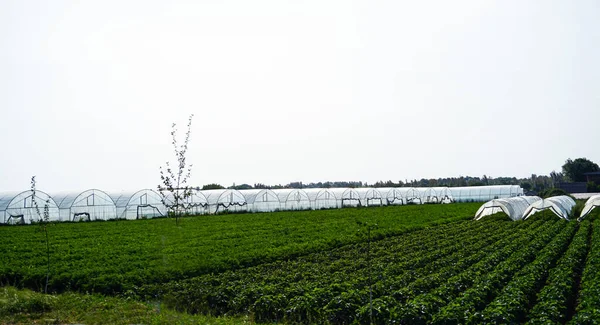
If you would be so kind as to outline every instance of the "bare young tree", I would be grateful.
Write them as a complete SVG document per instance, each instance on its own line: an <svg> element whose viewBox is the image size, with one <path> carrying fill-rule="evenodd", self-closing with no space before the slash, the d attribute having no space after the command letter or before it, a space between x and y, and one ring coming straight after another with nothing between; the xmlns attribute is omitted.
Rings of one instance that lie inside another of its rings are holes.
<svg viewBox="0 0 600 325"><path fill-rule="evenodd" d="M172 129L171 133L172 139L172 143L177 163L176 167L172 168L168 160L165 167L160 166L160 171L161 183L158 187L162 203L167 207L169 215L175 217L177 226L179 223L179 219L186 210L186 203L188 199L192 194L192 187L188 186L187 183L190 177L191 173L192 164L187 165L186 156L190 138L193 113L188 118L187 131L183 143L179 145L177 139L177 128L175 123L172 124Z"/></svg>
<svg viewBox="0 0 600 325"><path fill-rule="evenodd" d="M45 201L43 209L43 215L37 202L36 195L36 176L32 176L31 180L32 202L36 213L38 217L38 221L40 226L41 231L45 234L46 251L47 259L47 270L45 286L44 293L47 293L50 271L50 251L48 229L48 225L50 220L49 205L50 204L49 199Z"/></svg>

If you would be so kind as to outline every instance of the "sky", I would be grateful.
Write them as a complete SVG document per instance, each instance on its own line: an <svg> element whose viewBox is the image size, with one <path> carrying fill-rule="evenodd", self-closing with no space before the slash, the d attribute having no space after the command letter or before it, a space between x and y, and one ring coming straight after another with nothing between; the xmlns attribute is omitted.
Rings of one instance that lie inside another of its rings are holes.
<svg viewBox="0 0 600 325"><path fill-rule="evenodd" d="M183 141L188 117L194 113L187 161L193 165L190 184L286 184L291 182L404 180L461 176L522 177L559 171L567 158L585 157L600 164L600 151L595 143L600 137L600 2L593 0L567 1L347 1L230 1L62 1L2 0L0 10L0 192L29 189L30 177L36 175L39 189L49 192L84 190L94 188L110 191L155 188L160 183L159 167L175 160L170 135L172 122L177 124L179 141Z"/></svg>

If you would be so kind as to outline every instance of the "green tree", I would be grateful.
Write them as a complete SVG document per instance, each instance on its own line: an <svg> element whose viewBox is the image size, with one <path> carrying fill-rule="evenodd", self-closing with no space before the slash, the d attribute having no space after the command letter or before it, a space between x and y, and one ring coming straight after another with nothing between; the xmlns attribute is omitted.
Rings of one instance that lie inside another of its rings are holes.
<svg viewBox="0 0 600 325"><path fill-rule="evenodd" d="M586 158L579 158L572 160L569 158L562 167L563 174L570 180L573 182L585 182L586 178L584 174L590 172L595 172L600 171L600 167L595 163L591 161Z"/></svg>
<svg viewBox="0 0 600 325"><path fill-rule="evenodd" d="M225 187L219 184L213 183L209 184L207 184L202 187L202 190L222 189L225 189Z"/></svg>

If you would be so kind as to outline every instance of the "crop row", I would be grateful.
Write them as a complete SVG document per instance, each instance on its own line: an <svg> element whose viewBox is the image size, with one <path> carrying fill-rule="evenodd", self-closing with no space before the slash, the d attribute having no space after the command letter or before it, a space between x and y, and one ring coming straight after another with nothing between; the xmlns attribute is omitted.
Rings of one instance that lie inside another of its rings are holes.
<svg viewBox="0 0 600 325"><path fill-rule="evenodd" d="M48 227L50 247L50 269L49 290L59 292L67 290L112 294L125 291L149 283L160 283L292 258L366 240L366 235L357 221L378 224L378 228L372 231L372 237L379 239L445 223L450 223L468 218L476 211L478 204L455 204L451 205L392 206L376 208L227 215L184 218L179 227L170 219L141 220L135 222L121 221L84 223L52 224ZM44 287L47 265L44 235L36 225L21 226L0 226L0 284L6 284L38 290ZM421 243L430 243L429 239L424 239Z"/></svg>
<svg viewBox="0 0 600 325"><path fill-rule="evenodd" d="M565 225L556 223L554 227L547 227L552 221L541 220L523 223L492 220L488 222L469 222L465 224L454 223L454 231L463 235L452 235L438 244L442 247L427 246L415 251L415 245L407 251L401 241L391 244L395 239L388 238L372 244L371 275L364 252L366 244L354 245L329 252L314 254L292 261L276 263L173 283L149 290L161 293L166 301L176 308L194 312L221 314L252 313L258 321L277 321L283 319L295 322L319 322L348 323L352 321L369 321L364 319L370 313L368 301L370 277L373 284L372 292L375 306L379 308L375 313L378 318L395 317L390 312L390 306L433 289L452 277L506 248L516 249L540 232L539 227L549 238ZM431 238L430 230L416 231L410 235Z"/></svg>
<svg viewBox="0 0 600 325"><path fill-rule="evenodd" d="M600 318L600 230L600 219L593 220L593 231L591 241L591 246L587 257L586 262L581 280L578 303L576 309L576 313L570 322L573 324L596 324Z"/></svg>

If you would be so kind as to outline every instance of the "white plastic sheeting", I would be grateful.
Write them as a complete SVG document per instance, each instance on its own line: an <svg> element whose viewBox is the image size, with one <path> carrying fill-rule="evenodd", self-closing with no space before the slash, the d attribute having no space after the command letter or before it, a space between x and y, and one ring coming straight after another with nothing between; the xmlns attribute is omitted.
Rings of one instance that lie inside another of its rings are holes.
<svg viewBox="0 0 600 325"><path fill-rule="evenodd" d="M330 192L336 197L337 203L337 208L348 207L355 207L360 205L360 197L357 191L351 188L329 188Z"/></svg>
<svg viewBox="0 0 600 325"><path fill-rule="evenodd" d="M199 191L207 198L210 213L216 213L226 211L234 212L237 211L247 211L247 203L244 195L237 190L233 189L215 189L213 190L209 190Z"/></svg>
<svg viewBox="0 0 600 325"><path fill-rule="evenodd" d="M421 204L423 203L421 197L422 193L421 191L416 189L416 188L407 187L403 187L401 188L396 188L396 190L400 192L402 196L404 205L405 204Z"/></svg>
<svg viewBox="0 0 600 325"><path fill-rule="evenodd" d="M377 190L381 193L382 199L384 204L389 205L400 205L404 204L402 191L398 190L401 188L377 188Z"/></svg>
<svg viewBox="0 0 600 325"><path fill-rule="evenodd" d="M38 222L44 217L44 205L48 204L49 221L59 221L59 210L57 204L49 195L42 191L36 189L35 200L38 206L40 215L39 216L34 206L33 193L30 189L26 191L20 192L0 193L0 221L3 223L12 224Z"/></svg>
<svg viewBox="0 0 600 325"><path fill-rule="evenodd" d="M515 221L523 219L524 213L531 204L543 200L539 197L535 196L521 196L517 197L500 199L495 199L487 202L480 207L476 213L474 219L479 220L483 217L500 212L504 212L511 219Z"/></svg>
<svg viewBox="0 0 600 325"><path fill-rule="evenodd" d="M523 219L527 219L536 213L548 209L561 218L568 220L572 209L575 204L576 204L574 200L568 196L559 196L551 197L535 202L528 207L524 213Z"/></svg>
<svg viewBox="0 0 600 325"><path fill-rule="evenodd" d="M182 198L182 202L179 202L180 206L183 210L183 212L188 214L197 215L204 214L208 212L208 201L205 196L202 192L194 189L192 189L191 193L192 194L185 198ZM174 201L174 197L173 193L167 191L165 194L165 203L173 209ZM183 193L180 193L180 196L183 196Z"/></svg>
<svg viewBox="0 0 600 325"><path fill-rule="evenodd" d="M356 188L355 191L359 195L361 206L379 206L383 205L383 201L382 194L377 188Z"/></svg>
<svg viewBox="0 0 600 325"><path fill-rule="evenodd" d="M299 189L275 189L271 191L273 191L277 196L279 200L280 204L282 210L306 210L311 209L311 202L305 190Z"/></svg>
<svg viewBox="0 0 600 325"><path fill-rule="evenodd" d="M59 220L62 221L97 220L107 220L117 218L116 205L112 198L106 192L96 189L91 189L80 193L73 193L55 194L53 197L59 208Z"/></svg>
<svg viewBox="0 0 600 325"><path fill-rule="evenodd" d="M580 216L577 220L581 220L587 216L591 211L600 206L600 195L594 195L589 198L586 202L583 209L582 210Z"/></svg>
<svg viewBox="0 0 600 325"><path fill-rule="evenodd" d="M523 195L523 189L517 185L494 185L492 186L481 186L459 187L453 187L449 188L453 200L457 202L485 202L494 199L514 197Z"/></svg>
<svg viewBox="0 0 600 325"><path fill-rule="evenodd" d="M137 219L150 218L162 216L166 216L167 212L166 208L163 204L160 194L150 189L144 189L133 193L127 192L124 193L110 194L116 206L117 218L122 219L134 220Z"/></svg>
<svg viewBox="0 0 600 325"><path fill-rule="evenodd" d="M325 188L309 188L304 190L308 196L310 200L312 205L312 209L319 210L317 209L322 209L337 208L337 199L335 195L329 189Z"/></svg>
<svg viewBox="0 0 600 325"><path fill-rule="evenodd" d="M452 203L453 201L452 193L448 187L434 187L432 188L435 193L436 202L434 203Z"/></svg>
<svg viewBox="0 0 600 325"><path fill-rule="evenodd" d="M249 189L245 190L238 190L244 197L247 204L248 210L254 212L272 212L280 209L281 205L277 194L272 191L268 189Z"/></svg>

